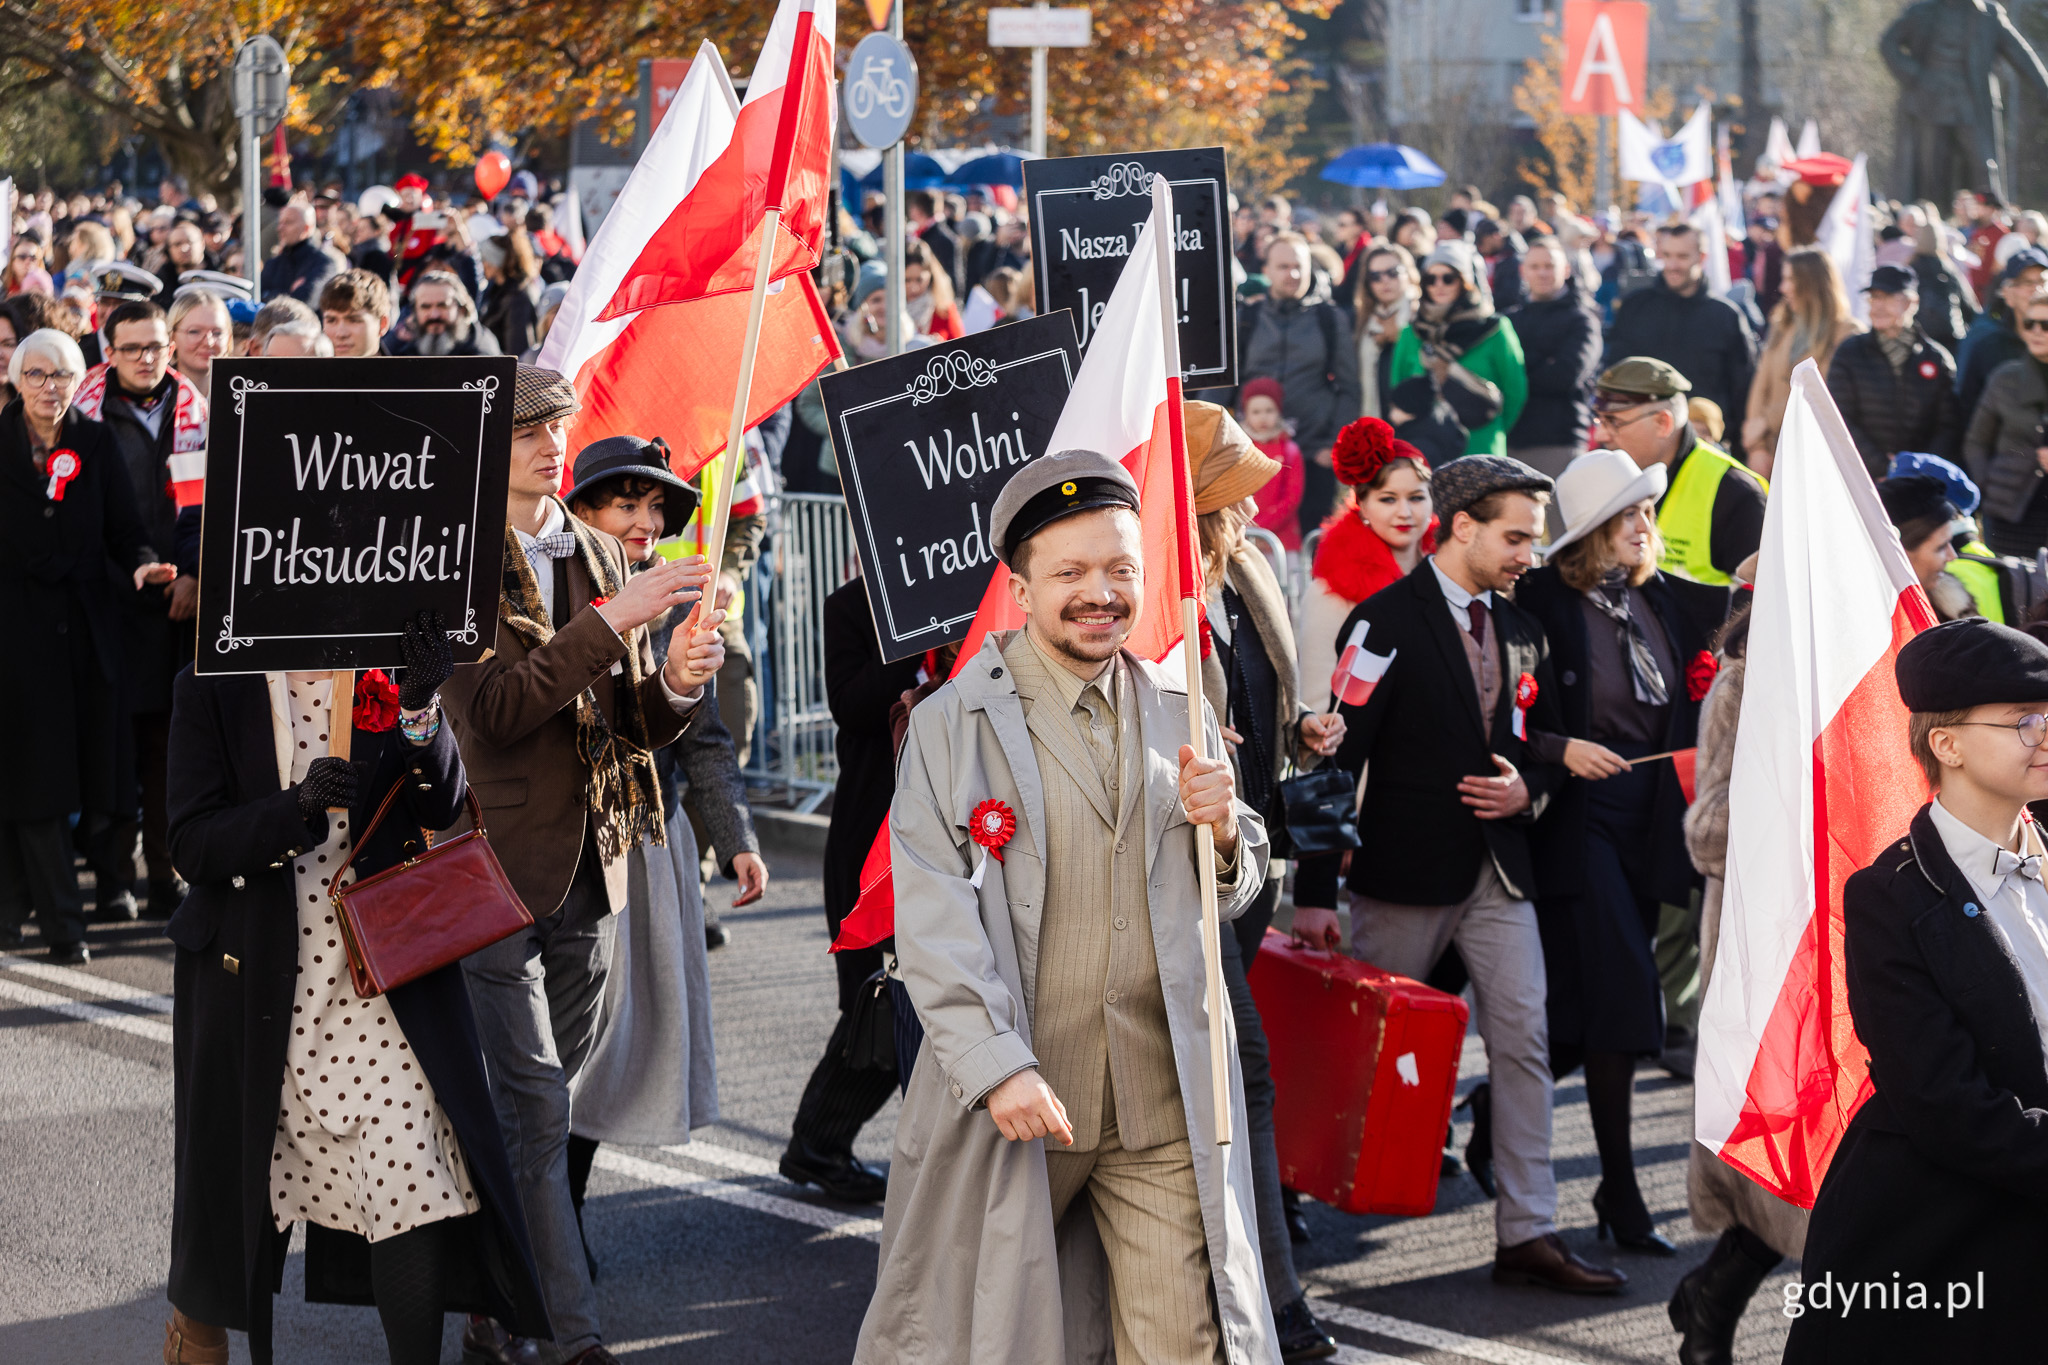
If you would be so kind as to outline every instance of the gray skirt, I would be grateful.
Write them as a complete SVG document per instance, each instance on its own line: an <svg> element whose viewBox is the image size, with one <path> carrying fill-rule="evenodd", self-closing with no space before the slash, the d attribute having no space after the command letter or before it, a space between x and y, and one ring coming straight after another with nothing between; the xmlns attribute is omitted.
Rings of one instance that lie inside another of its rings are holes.
<svg viewBox="0 0 2048 1365"><path fill-rule="evenodd" d="M606 982L602 1031L587 1062L572 1083L571 1132L599 1142L654 1146L689 1142L690 1130L718 1119L716 1071L698 848L688 819L677 809L667 821L665 847L644 840L628 854L628 905L621 913L612 965Z"/></svg>

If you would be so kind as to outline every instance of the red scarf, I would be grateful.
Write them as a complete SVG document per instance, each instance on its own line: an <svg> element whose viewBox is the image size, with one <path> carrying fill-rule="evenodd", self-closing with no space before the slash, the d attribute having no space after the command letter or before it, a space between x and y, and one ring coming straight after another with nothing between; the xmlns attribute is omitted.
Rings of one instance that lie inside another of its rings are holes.
<svg viewBox="0 0 2048 1365"><path fill-rule="evenodd" d="M1324 523L1312 570L1314 577L1341 599L1352 604L1360 603L1405 575L1388 546L1352 507L1333 515ZM1426 556L1435 553L1437 520L1433 517L1421 541L1421 553Z"/></svg>

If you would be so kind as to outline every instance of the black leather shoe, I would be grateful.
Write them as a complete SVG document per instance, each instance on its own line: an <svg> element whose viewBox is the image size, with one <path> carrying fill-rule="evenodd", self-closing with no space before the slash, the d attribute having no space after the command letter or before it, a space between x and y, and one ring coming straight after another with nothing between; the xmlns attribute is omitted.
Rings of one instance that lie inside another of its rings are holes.
<svg viewBox="0 0 2048 1365"><path fill-rule="evenodd" d="M151 919L169 919L179 907L189 889L182 879L175 876L169 879L151 879L148 884L147 904L141 912L143 917Z"/></svg>
<svg viewBox="0 0 2048 1365"><path fill-rule="evenodd" d="M1629 1280L1621 1270L1596 1266L1584 1260L1571 1251L1557 1234L1550 1233L1515 1246L1498 1246L1491 1279L1497 1284L1538 1286L1569 1293L1609 1295L1620 1293Z"/></svg>
<svg viewBox="0 0 2048 1365"><path fill-rule="evenodd" d="M1618 1246L1643 1253L1666 1257L1676 1256L1676 1246L1657 1231L1638 1193L1635 1201L1637 1209L1617 1214L1610 1206L1604 1186L1595 1190L1592 1203L1596 1216L1596 1236L1604 1241L1611 1235Z"/></svg>
<svg viewBox="0 0 2048 1365"><path fill-rule="evenodd" d="M54 944L49 947L46 959L53 964L66 965L74 965L86 963L90 960L90 951L84 940L74 942Z"/></svg>
<svg viewBox="0 0 2048 1365"><path fill-rule="evenodd" d="M472 1314L467 1321L461 1344L463 1365L539 1365L542 1358L538 1341L512 1336L492 1318Z"/></svg>
<svg viewBox="0 0 2048 1365"><path fill-rule="evenodd" d="M1465 1163L1474 1180L1489 1198L1497 1198L1497 1188L1494 1176L1491 1130L1490 1083L1481 1081L1457 1107L1471 1110L1473 1124L1472 1133L1465 1150Z"/></svg>
<svg viewBox="0 0 2048 1365"><path fill-rule="evenodd" d="M1300 1208L1298 1191L1282 1186L1282 1197L1284 1216L1291 1243L1301 1245L1309 1243L1312 1239L1310 1228Z"/></svg>
<svg viewBox="0 0 2048 1365"><path fill-rule="evenodd" d="M1275 1321L1282 1360L1288 1365L1298 1362L1330 1358L1338 1352L1339 1344L1316 1322L1303 1296L1275 1311Z"/></svg>
<svg viewBox="0 0 2048 1365"><path fill-rule="evenodd" d="M849 1203L881 1204L886 1196L887 1178L885 1170L857 1159L850 1154L828 1155L818 1153L801 1140L794 1138L778 1164L781 1175L792 1183L814 1185L834 1199Z"/></svg>
<svg viewBox="0 0 2048 1365"><path fill-rule="evenodd" d="M731 931L719 921L714 919L707 919L705 923L705 932L708 950L715 950L728 945L732 940Z"/></svg>
<svg viewBox="0 0 2048 1365"><path fill-rule="evenodd" d="M1440 1179L1446 1179L1453 1178L1462 1173L1465 1168L1463 1162L1457 1154L1447 1150L1441 1154Z"/></svg>
<svg viewBox="0 0 2048 1365"><path fill-rule="evenodd" d="M1684 1335L1677 1355L1682 1365L1732 1365L1734 1337L1744 1310L1762 1282L1779 1263L1779 1255L1738 1227L1723 1233L1707 1260L1681 1279L1667 1309L1673 1328Z"/></svg>
<svg viewBox="0 0 2048 1365"><path fill-rule="evenodd" d="M135 921L140 915L133 892L123 891L111 897L97 908L95 916L96 921L118 923Z"/></svg>

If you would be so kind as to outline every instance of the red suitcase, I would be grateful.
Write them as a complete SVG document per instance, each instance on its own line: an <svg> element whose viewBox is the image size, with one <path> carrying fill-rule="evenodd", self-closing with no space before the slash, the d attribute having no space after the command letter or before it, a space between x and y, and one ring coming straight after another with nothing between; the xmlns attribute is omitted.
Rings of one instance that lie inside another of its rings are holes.
<svg viewBox="0 0 2048 1365"><path fill-rule="evenodd" d="M1248 979L1267 1034L1276 1099L1275 1128L1282 1183L1346 1212L1422 1215L1433 1211L1468 1012L1464 1000L1340 954L1310 951L1270 928Z"/></svg>

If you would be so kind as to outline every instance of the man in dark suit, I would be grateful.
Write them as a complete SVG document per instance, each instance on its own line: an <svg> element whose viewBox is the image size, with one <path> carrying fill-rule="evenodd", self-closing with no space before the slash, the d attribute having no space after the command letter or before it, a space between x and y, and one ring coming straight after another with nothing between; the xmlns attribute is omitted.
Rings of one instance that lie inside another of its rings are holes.
<svg viewBox="0 0 2048 1365"><path fill-rule="evenodd" d="M1857 1034L1868 1049L1872 1093L1853 1118L1820 1186L1803 1252L1801 1297L1784 1308L1795 1319L1784 1358L1787 1363L2040 1359L2043 1349L2038 1287L2048 1278L2048 1063L2044 1063L2044 1026L2048 1026L2048 892L2041 884L2043 841L2028 806L2048 797L2048 645L2003 625L1970 618L1929 629L1901 647L1895 670L1913 752L1936 793L1906 834L1850 879L1843 894L1847 995Z"/></svg>
<svg viewBox="0 0 2048 1365"><path fill-rule="evenodd" d="M516 376L503 594L491 657L457 668L441 695L505 873L536 922L529 928L464 960L497 1108L523 1203L559 1359L574 1365L606 1365L614 1359L600 1345L595 1297L571 1198L567 1161L570 1084L595 1044L618 911L627 901L627 855L642 836L665 824L649 755L683 733L723 660L715 611L685 619L672 636L666 665L657 666L645 626L665 611L691 602L713 576L701 558L684 559L627 576L621 544L570 515L560 498L568 419L578 408L574 390L559 373L521 365Z"/></svg>
<svg viewBox="0 0 2048 1365"><path fill-rule="evenodd" d="M1344 708L1348 731L1333 764L1354 773L1369 765L1349 881L1353 954L1391 972L1423 979L1446 949L1455 943L1476 988L1479 1029L1488 1047L1497 1196L1495 1281L1586 1293L1618 1293L1628 1277L1579 1259L1555 1233L1556 1184L1550 1161L1552 1082L1549 1064L1544 961L1533 904L1534 875L1526 832L1564 776L1564 769L1540 762L1528 744L1532 733L1564 733L1543 632L1505 596L1533 564L1552 481L1536 469L1504 456L1464 457L1438 468L1431 486L1444 537L1433 558L1354 609L1338 638L1366 625L1365 648L1389 664L1363 704ZM1337 859L1304 859L1296 886L1295 932L1313 943L1336 946Z"/></svg>

